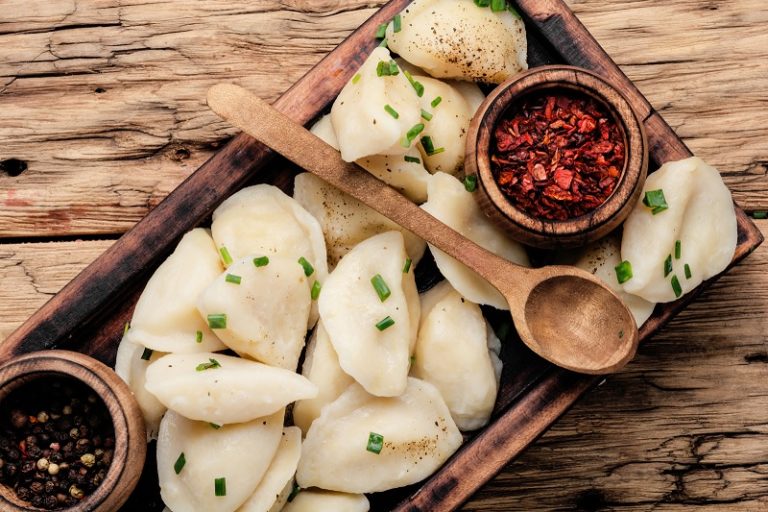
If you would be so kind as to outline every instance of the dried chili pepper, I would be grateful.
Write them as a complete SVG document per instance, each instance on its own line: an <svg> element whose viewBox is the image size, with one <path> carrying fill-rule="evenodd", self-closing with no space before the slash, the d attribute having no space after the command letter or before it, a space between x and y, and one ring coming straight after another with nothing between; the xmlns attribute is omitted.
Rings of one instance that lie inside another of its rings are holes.
<svg viewBox="0 0 768 512"><path fill-rule="evenodd" d="M495 180L507 198L515 207L536 218L559 221L575 218L593 211L608 199L618 184L625 162L625 148L623 136L615 120L604 105L585 95L564 91L554 95L531 95L511 107L494 129L494 138L491 148L491 166Z"/></svg>

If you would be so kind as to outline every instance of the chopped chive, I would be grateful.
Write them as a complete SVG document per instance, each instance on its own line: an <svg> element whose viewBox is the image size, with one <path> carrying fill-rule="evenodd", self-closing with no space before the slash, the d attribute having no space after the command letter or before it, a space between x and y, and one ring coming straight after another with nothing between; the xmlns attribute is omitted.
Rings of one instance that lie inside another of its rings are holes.
<svg viewBox="0 0 768 512"><path fill-rule="evenodd" d="M664 277L666 278L673 270L672 260L672 256L670 253L666 259L664 263Z"/></svg>
<svg viewBox="0 0 768 512"><path fill-rule="evenodd" d="M391 291L387 285L383 278L380 274L376 274L372 279L371 277L371 283L376 292L379 297L380 301L383 302L391 296Z"/></svg>
<svg viewBox="0 0 768 512"><path fill-rule="evenodd" d="M433 149L428 155L428 156L432 156L445 152L445 148L444 147L440 147L440 148Z"/></svg>
<svg viewBox="0 0 768 512"><path fill-rule="evenodd" d="M360 80L361 79L361 75L362 74L358 73L352 78L351 82L354 84L357 84Z"/></svg>
<svg viewBox="0 0 768 512"><path fill-rule="evenodd" d="M145 347L140 357L142 360L149 361L153 354L153 350L146 348Z"/></svg>
<svg viewBox="0 0 768 512"><path fill-rule="evenodd" d="M300 257L298 261L299 264L303 267L306 278L307 277L311 276L314 272L314 268L313 267L304 257Z"/></svg>
<svg viewBox="0 0 768 512"><path fill-rule="evenodd" d="M232 274L227 274L225 278L226 282L238 285L241 284L241 280L242 280L241 276L236 275Z"/></svg>
<svg viewBox="0 0 768 512"><path fill-rule="evenodd" d="M199 371L198 372L207 370L212 369L220 368L221 366L219 362L215 359L211 358L209 358L209 362L205 363L201 363L196 366L196 371Z"/></svg>
<svg viewBox="0 0 768 512"><path fill-rule="evenodd" d="M477 188L477 184L478 182L476 174L471 174L464 177L464 186L467 192L473 193Z"/></svg>
<svg viewBox="0 0 768 512"><path fill-rule="evenodd" d="M510 4L508 4L507 7L508 11L517 19L521 21L522 17L518 11Z"/></svg>
<svg viewBox="0 0 768 512"><path fill-rule="evenodd" d="M406 148L410 147L413 141L425 128L424 124L420 123L415 125L410 129L408 131L402 141L401 140L401 145Z"/></svg>
<svg viewBox="0 0 768 512"><path fill-rule="evenodd" d="M392 21L393 29L394 33L397 33L401 31L402 25L402 21L401 16L402 15L399 14L395 15Z"/></svg>
<svg viewBox="0 0 768 512"><path fill-rule="evenodd" d="M378 47L382 47L386 48L388 43L386 38L384 39L382 39L382 40L378 46Z"/></svg>
<svg viewBox="0 0 768 512"><path fill-rule="evenodd" d="M225 246L222 246L219 251L221 256L222 261L224 262L225 266L228 266L232 264L233 260L228 250Z"/></svg>
<svg viewBox="0 0 768 512"><path fill-rule="evenodd" d="M678 298L682 295L682 289L677 276L675 275L674 274L671 280L671 285L677 299Z"/></svg>
<svg viewBox="0 0 768 512"><path fill-rule="evenodd" d="M124 329L123 336L125 336L128 332L130 328L130 322L126 322Z"/></svg>
<svg viewBox="0 0 768 512"><path fill-rule="evenodd" d="M224 477L214 479L214 489L216 497L222 497L227 495L226 487L226 478Z"/></svg>
<svg viewBox="0 0 768 512"><path fill-rule="evenodd" d="M418 97L422 97L424 93L424 85L414 79L410 72L403 70L404 74L413 88L416 92Z"/></svg>
<svg viewBox="0 0 768 512"><path fill-rule="evenodd" d="M675 245L675 259L679 260L681 257L681 240L676 240Z"/></svg>
<svg viewBox="0 0 768 512"><path fill-rule="evenodd" d="M399 74L399 69L396 62L394 60L390 60L390 64L389 62L390 67L389 72L390 70L390 75L394 76Z"/></svg>
<svg viewBox="0 0 768 512"><path fill-rule="evenodd" d="M223 313L219 314L211 314L207 316L208 325L212 329L225 329L227 326L227 315Z"/></svg>
<svg viewBox="0 0 768 512"><path fill-rule="evenodd" d="M438 106L442 101L442 97L441 96L437 96L431 103L431 106L434 108Z"/></svg>
<svg viewBox="0 0 768 512"><path fill-rule="evenodd" d="M502 12L507 9L506 8L506 0L491 0L490 6L492 12Z"/></svg>
<svg viewBox="0 0 768 512"><path fill-rule="evenodd" d="M293 487L293 488L287 499L287 502L292 502L295 498L301 491L302 489L298 484L294 482Z"/></svg>
<svg viewBox="0 0 768 512"><path fill-rule="evenodd" d="M370 431L366 450L379 455L383 448L384 437L381 435Z"/></svg>
<svg viewBox="0 0 768 512"><path fill-rule="evenodd" d="M221 425L214 423L210 422L212 423L209 423L210 427L214 429L215 430L217 430L221 428Z"/></svg>
<svg viewBox="0 0 768 512"><path fill-rule="evenodd" d="M392 316L387 316L376 324L376 328L380 331L384 331L396 323L395 322L391 317Z"/></svg>
<svg viewBox="0 0 768 512"><path fill-rule="evenodd" d="M203 335L202 331L198 330L197 332L196 330L196 343L202 343L203 341Z"/></svg>
<svg viewBox="0 0 768 512"><path fill-rule="evenodd" d="M258 257L253 259L253 264L257 267L261 267L265 266L269 264L269 258L266 256L261 256L263 257Z"/></svg>
<svg viewBox="0 0 768 512"><path fill-rule="evenodd" d="M432 120L433 116L432 114L423 109L421 111L421 117L427 121L428 121Z"/></svg>
<svg viewBox="0 0 768 512"><path fill-rule="evenodd" d="M616 274L618 283L622 284L630 280L633 276L632 267L630 262L625 260L620 263L615 269Z"/></svg>
<svg viewBox="0 0 768 512"><path fill-rule="evenodd" d="M378 26L375 36L377 39L381 39L385 38L388 25L387 23L383 23Z"/></svg>
<svg viewBox="0 0 768 512"><path fill-rule="evenodd" d="M407 258L405 261L405 263L403 269L403 273L407 274L410 270L412 263L412 262L411 258Z"/></svg>
<svg viewBox="0 0 768 512"><path fill-rule="evenodd" d="M685 264L684 266L684 270L686 279L691 279L692 275L692 273L689 264Z"/></svg>
<svg viewBox="0 0 768 512"><path fill-rule="evenodd" d="M646 192L642 203L652 210L652 214L655 215L669 208L667 203L662 189L651 191Z"/></svg>
<svg viewBox="0 0 768 512"><path fill-rule="evenodd" d="M476 5L479 7L488 7L490 4L491 0L474 0L475 5Z"/></svg>
<svg viewBox="0 0 768 512"><path fill-rule="evenodd" d="M755 219L768 219L768 211L756 211L752 213L752 217Z"/></svg>
<svg viewBox="0 0 768 512"><path fill-rule="evenodd" d="M181 452L174 464L174 470L177 475L180 474L186 463L185 455L184 452Z"/></svg>
<svg viewBox="0 0 768 512"><path fill-rule="evenodd" d="M395 119L399 119L399 113L392 107L388 104L384 106L384 110L389 114Z"/></svg>
<svg viewBox="0 0 768 512"><path fill-rule="evenodd" d="M322 286L320 282L319 281L315 281L312 286L311 291L311 299L316 301L319 297L321 290Z"/></svg>
<svg viewBox="0 0 768 512"><path fill-rule="evenodd" d="M417 157L414 157L406 155L405 157L404 155L404 160L409 163L412 163L421 164L421 160Z"/></svg>
<svg viewBox="0 0 768 512"><path fill-rule="evenodd" d="M399 74L399 68L394 60L390 60L389 62L384 61L380 61L377 65L377 77L388 76L395 76ZM385 39L382 43L385 43Z"/></svg>
<svg viewBox="0 0 768 512"><path fill-rule="evenodd" d="M421 143L426 153L430 156L434 153L435 149L433 143L433 142L430 136L425 136L420 139L420 143Z"/></svg>

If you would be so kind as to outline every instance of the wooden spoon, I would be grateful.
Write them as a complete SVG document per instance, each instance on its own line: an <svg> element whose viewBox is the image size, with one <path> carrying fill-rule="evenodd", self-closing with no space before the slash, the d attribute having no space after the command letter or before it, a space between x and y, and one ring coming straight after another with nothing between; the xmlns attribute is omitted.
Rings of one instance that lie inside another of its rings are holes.
<svg viewBox="0 0 768 512"><path fill-rule="evenodd" d="M575 267L555 266L533 269L521 267L482 248L436 219L390 187L353 163L343 161L339 152L260 99L239 86L220 83L208 90L208 105L217 114L281 155L367 205L461 262L495 286L508 302L515 326L522 340L530 349L558 366L583 373L594 374L611 373L623 367L635 355L639 337L634 318L623 302L592 275Z"/></svg>

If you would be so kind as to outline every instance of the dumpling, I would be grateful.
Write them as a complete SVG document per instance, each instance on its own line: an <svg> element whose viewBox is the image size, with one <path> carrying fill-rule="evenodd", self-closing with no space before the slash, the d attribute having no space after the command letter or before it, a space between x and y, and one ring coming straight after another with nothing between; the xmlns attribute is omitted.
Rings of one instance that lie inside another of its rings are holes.
<svg viewBox="0 0 768 512"><path fill-rule="evenodd" d="M295 498L282 509L282 512L368 512L370 509L370 504L367 498L361 494L351 494L317 490L302 490Z"/></svg>
<svg viewBox="0 0 768 512"><path fill-rule="evenodd" d="M422 163L421 155L414 145L403 155L374 155L361 158L356 163L373 175L396 189L415 202L422 203L427 200L427 186L430 176ZM325 115L310 129L314 134L328 144L338 150L339 146L331 121L330 115Z"/></svg>
<svg viewBox="0 0 768 512"><path fill-rule="evenodd" d="M169 354L152 363L147 369L145 387L170 409L190 419L214 423L218 425L251 421L256 418L272 414L294 401L317 396L317 387L306 379L294 372L231 356L209 353L196 354Z"/></svg>
<svg viewBox="0 0 768 512"><path fill-rule="evenodd" d="M157 447L158 476L162 500L173 512L233 512L252 495L271 463L279 445L283 426L284 410L280 410L272 415L249 422L216 427L209 424L190 420L172 411L168 411L161 423ZM217 483L220 489L225 489L225 493L216 493Z"/></svg>
<svg viewBox="0 0 768 512"><path fill-rule="evenodd" d="M498 345L498 341L484 318L479 306L464 299L448 283L444 281L422 295L422 317L411 374L434 385L445 400L452 417L459 429L463 431L475 430L487 424L494 406L498 389L498 382L494 367L494 358L498 361L498 355L489 350L489 341Z"/></svg>
<svg viewBox="0 0 768 512"><path fill-rule="evenodd" d="M342 370L335 352L321 320L317 325L308 344L302 369L302 375L318 387L319 392L315 398L298 401L293 408L293 416L294 424L301 428L305 434L308 430L310 425L320 414L322 407L334 401L354 380Z"/></svg>
<svg viewBox="0 0 768 512"><path fill-rule="evenodd" d="M379 396L398 396L406 388L410 352L417 334L419 305L413 271L403 272L407 257L400 232L392 231L369 238L358 245L342 259L326 281L319 299L320 316L343 370L361 384L369 393ZM371 281L379 276L391 294L382 299ZM407 300L412 296L412 304Z"/></svg>
<svg viewBox="0 0 768 512"><path fill-rule="evenodd" d="M320 226L316 219L297 202L274 186L262 184L242 189L223 202L213 213L211 231L218 250L225 252L232 261L245 258L282 256L295 262L303 257L311 264L314 270L310 277L310 287L316 280L322 284L327 276L327 258L324 237ZM311 328L317 320L316 308L313 308L307 327Z"/></svg>
<svg viewBox="0 0 768 512"><path fill-rule="evenodd" d="M350 493L377 492L404 486L420 481L433 473L460 447L462 438L439 391L431 384L414 378L409 378L404 394L396 397L383 398L370 395L358 384L351 385L336 401L323 408L321 415L311 426L305 440L297 473L297 483L302 487L314 487Z"/></svg>
<svg viewBox="0 0 768 512"><path fill-rule="evenodd" d="M628 307L634 316L637 326L641 326L650 317L654 310L655 304L625 291L618 281L615 269L621 262L620 252L621 242L618 236L608 236L588 246L575 265L595 275L620 297Z"/></svg>
<svg viewBox="0 0 768 512"><path fill-rule="evenodd" d="M702 282L725 270L732 260L737 242L737 224L732 197L717 170L695 156L678 162L668 162L647 178L643 192L662 191L669 208L654 215L651 209L640 201L625 222L621 250L622 259L631 263L633 277L623 284L624 290L652 302L669 302L692 290ZM665 270L665 265L672 265L671 273ZM679 240L680 251L675 249Z"/></svg>
<svg viewBox="0 0 768 512"><path fill-rule="evenodd" d="M184 235L174 252L158 268L148 282L136 305L127 338L132 342L156 351L183 353L219 351L226 348L211 330L197 311L196 302L199 295L223 270L214 242L206 229L196 228Z"/></svg>
<svg viewBox="0 0 768 512"><path fill-rule="evenodd" d="M527 69L527 46L524 22L510 11L496 12L476 6L474 0L414 0L401 14L401 30L395 33L393 23L388 26L386 36L389 48L409 62L423 69L435 78L449 78L488 83L500 83L515 74Z"/></svg>
<svg viewBox="0 0 768 512"><path fill-rule="evenodd" d="M388 231L400 231L404 239L407 253L415 267L425 252L426 244L423 240L367 206L310 173L302 173L295 177L294 198L316 217L321 224L328 250L329 265L334 268L339 260L359 243L372 236Z"/></svg>
<svg viewBox="0 0 768 512"><path fill-rule="evenodd" d="M527 254L521 245L511 240L482 213L473 196L458 179L444 173L436 173L429 185L429 201L422 206L427 212L484 248L508 260L523 266L530 266ZM507 302L501 294L490 284L464 265L435 247L429 246L440 271L457 291L465 298L475 303L489 305L501 310L508 310Z"/></svg>
<svg viewBox="0 0 768 512"><path fill-rule="evenodd" d="M147 436L148 441L157 438L160 421L167 409L156 397L145 389L146 371L148 366L165 354L160 352L156 352L134 343L124 337L119 344L116 356L115 371L129 387L137 401L145 421Z"/></svg>
<svg viewBox="0 0 768 512"><path fill-rule="evenodd" d="M211 319L221 314L222 325L216 325L215 332L227 346L241 355L249 357L270 365L295 371L304 342L312 302L308 279L302 266L296 260L277 254L257 266L253 258L240 259L234 262L199 296L198 307L203 318Z"/></svg>
<svg viewBox="0 0 768 512"><path fill-rule="evenodd" d="M413 87L394 62L388 49L379 46L373 51L352 80L346 84L332 106L331 115L332 124L339 143L342 158L348 162L353 162L367 156L376 155L404 155L410 146L406 137L409 130L421 123L421 113L417 94ZM380 66L386 67L386 74L380 73Z"/></svg>
<svg viewBox="0 0 768 512"><path fill-rule="evenodd" d="M238 510L238 512L269 512L282 510L292 490L295 473L301 453L301 430L296 427L285 427L277 450L263 478L254 492Z"/></svg>

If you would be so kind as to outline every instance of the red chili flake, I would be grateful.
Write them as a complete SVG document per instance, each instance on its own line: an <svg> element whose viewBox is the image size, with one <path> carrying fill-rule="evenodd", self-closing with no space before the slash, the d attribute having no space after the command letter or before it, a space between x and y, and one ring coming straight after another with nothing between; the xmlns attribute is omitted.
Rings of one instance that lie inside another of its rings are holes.
<svg viewBox="0 0 768 512"><path fill-rule="evenodd" d="M495 128L491 153L492 171L500 188L513 205L532 216L549 220L565 220L589 213L606 201L616 188L624 166L625 149L622 135L614 119L603 105L589 97L565 92L555 95L531 95L508 111Z"/></svg>

